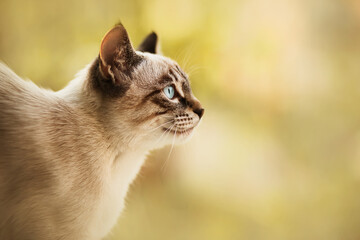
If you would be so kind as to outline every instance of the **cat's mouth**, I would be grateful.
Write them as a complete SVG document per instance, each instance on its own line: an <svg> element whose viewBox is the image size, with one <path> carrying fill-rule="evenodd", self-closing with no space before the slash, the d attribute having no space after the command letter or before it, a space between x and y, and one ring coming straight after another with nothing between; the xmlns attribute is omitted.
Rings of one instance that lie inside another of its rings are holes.
<svg viewBox="0 0 360 240"><path fill-rule="evenodd" d="M165 128L164 126L163 130L166 132L167 132L178 135L182 135L186 134L187 135L191 133L193 131L194 127L192 127L185 129L181 129L177 128L179 129Z"/></svg>

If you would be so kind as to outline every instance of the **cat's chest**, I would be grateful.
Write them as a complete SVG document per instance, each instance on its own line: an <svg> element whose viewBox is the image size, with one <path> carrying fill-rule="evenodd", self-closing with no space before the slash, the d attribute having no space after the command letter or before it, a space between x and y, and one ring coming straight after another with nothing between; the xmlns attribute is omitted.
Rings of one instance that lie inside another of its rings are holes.
<svg viewBox="0 0 360 240"><path fill-rule="evenodd" d="M143 156L136 154L123 156L121 158L117 159L115 165L108 169L104 174L102 181L103 186L102 188L101 195L98 202L90 229L93 231L92 235L100 238L105 236L115 224L124 206L124 202L129 186L135 178L141 167L144 160Z"/></svg>

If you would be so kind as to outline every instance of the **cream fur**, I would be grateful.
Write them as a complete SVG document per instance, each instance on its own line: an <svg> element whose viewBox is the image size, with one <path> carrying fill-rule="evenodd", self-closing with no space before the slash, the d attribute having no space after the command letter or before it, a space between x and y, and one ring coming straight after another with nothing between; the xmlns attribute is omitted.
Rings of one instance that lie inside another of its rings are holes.
<svg viewBox="0 0 360 240"><path fill-rule="evenodd" d="M81 84L81 77L70 84L70 88L65 91L54 93L39 88L30 82L23 81L3 65L0 65L0 131L1 135L0 160L0 239L100 239L108 233L114 224L124 205L124 200L129 184L133 181L143 162L145 150L137 150L119 151L107 137L103 128L86 110L81 108L79 92L76 93L77 84ZM61 96L73 95L73 99L64 100Z"/></svg>
<svg viewBox="0 0 360 240"><path fill-rule="evenodd" d="M106 236L116 222L124 206L124 199L130 185L135 178L144 161L144 157L148 150L172 143L176 134L170 134L161 127L171 128L184 133L176 137L178 142L189 138L190 133L186 131L196 126L200 119L191 108L173 110L165 115L149 118L152 113L160 111L159 107L151 101L143 102L143 97L147 95L152 85L176 63L167 58L153 54L137 52L144 60L134 69L130 86L125 95L119 98L109 98L94 90L91 84L90 70L96 64L96 60L79 73L77 77L65 88L58 92L42 89L29 81L25 81L19 77L6 66L0 63L0 239L26 239L47 240L52 239L75 240L98 240ZM199 103L190 92L189 100L199 108ZM182 85L179 80L175 85L183 94ZM170 118L174 124L167 123Z"/></svg>

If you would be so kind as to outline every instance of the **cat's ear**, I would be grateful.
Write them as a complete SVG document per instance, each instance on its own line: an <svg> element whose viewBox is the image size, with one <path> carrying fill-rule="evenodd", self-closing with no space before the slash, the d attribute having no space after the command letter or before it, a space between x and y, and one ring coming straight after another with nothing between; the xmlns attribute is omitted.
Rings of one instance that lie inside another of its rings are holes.
<svg viewBox="0 0 360 240"><path fill-rule="evenodd" d="M143 52L147 52L155 54L158 54L160 49L159 50L158 38L157 34L154 32L152 32L145 38L139 46L137 50Z"/></svg>
<svg viewBox="0 0 360 240"><path fill-rule="evenodd" d="M101 71L103 75L107 78L112 78L115 83L120 81L121 74L126 74L130 73L134 66L139 62L140 58L132 46L127 32L122 24L118 24L108 32L104 37L101 43L100 52L100 59Z"/></svg>

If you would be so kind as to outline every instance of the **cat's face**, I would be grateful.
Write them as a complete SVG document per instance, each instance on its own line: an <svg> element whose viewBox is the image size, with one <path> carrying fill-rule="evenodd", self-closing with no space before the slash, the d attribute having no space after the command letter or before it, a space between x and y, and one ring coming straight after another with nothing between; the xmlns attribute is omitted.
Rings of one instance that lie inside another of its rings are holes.
<svg viewBox="0 0 360 240"><path fill-rule="evenodd" d="M121 24L114 28L104 37L100 53L99 66L100 73L94 80L94 87L98 89L104 101L102 107L108 123L114 130L114 134L128 139L129 144L141 142L149 147L158 147L163 145L181 142L189 138L202 117L204 110L199 102L192 93L187 75L175 61L155 53L156 49L157 37L154 33L150 34L139 47L139 51L135 51L132 47L125 29Z"/></svg>

